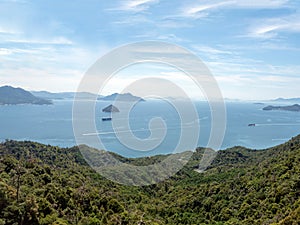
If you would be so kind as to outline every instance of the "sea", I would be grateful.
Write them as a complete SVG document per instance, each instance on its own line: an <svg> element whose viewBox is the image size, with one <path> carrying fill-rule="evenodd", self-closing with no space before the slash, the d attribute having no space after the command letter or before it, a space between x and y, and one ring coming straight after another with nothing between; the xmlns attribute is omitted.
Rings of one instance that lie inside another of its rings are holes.
<svg viewBox="0 0 300 225"><path fill-rule="evenodd" d="M117 132L114 128L113 121L102 121L102 117L109 117L112 115L102 112L103 108L111 104L111 102L105 101L97 101L95 105L95 119L94 117L95 130L87 130L79 134L75 137L73 127L73 100L66 99L64 100L54 100L52 105L32 105L28 104L20 105L4 105L0 106L0 141L11 140L28 140L61 147L70 147L79 144L86 144L92 147L98 147L97 143L90 142L86 143L80 143L78 135L87 136L96 136L101 143L104 150L111 151L126 157L141 157L162 154L167 154L172 153L177 146L181 136L182 129L181 116L173 106L163 101L155 100L140 102L133 107L126 120L128 127L118 127ZM219 149L224 149L236 146L242 146L253 149L264 149L281 144L300 133L300 112L282 111L264 111L262 108L272 103L261 103L238 101L226 101L225 105L226 111L226 124L224 138L220 137L221 140ZM197 140L197 147L207 147L211 133L212 123L212 114L210 106L207 102L203 101L194 102L198 118L197 121L191 121L191 125L198 122L200 130ZM130 146L130 138L136 138L141 143L150 136L159 139L152 149L139 149L133 140L133 146ZM161 132L150 124L153 118L159 118L164 123L165 127L164 132ZM192 150L183 146L179 151ZM193 132L193 129L184 129L184 132L189 132ZM121 140L128 140L125 144ZM194 136L192 133L186 135ZM249 124L256 124L250 127ZM155 137L155 132L159 132Z"/></svg>

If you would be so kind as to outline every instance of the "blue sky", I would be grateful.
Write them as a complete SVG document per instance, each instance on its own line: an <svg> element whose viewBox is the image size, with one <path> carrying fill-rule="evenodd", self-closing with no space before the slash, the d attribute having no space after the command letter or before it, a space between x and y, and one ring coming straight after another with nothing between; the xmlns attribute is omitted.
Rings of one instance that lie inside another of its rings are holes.
<svg viewBox="0 0 300 225"><path fill-rule="evenodd" d="M20 86L30 90L69 91L75 91L82 77L88 68L102 55L121 45L138 41L155 40L170 42L184 47L197 55L206 63L218 82L224 97L229 98L252 99L267 99L281 97L299 97L300 71L300 1L278 0L183 0L115 0L111 1L97 0L52 1L38 0L33 1L25 0L0 0L0 85L7 85ZM114 84L130 82L136 74L144 72L140 69L128 71ZM118 91L118 86L114 85L106 93ZM161 73L154 68L153 73Z"/></svg>

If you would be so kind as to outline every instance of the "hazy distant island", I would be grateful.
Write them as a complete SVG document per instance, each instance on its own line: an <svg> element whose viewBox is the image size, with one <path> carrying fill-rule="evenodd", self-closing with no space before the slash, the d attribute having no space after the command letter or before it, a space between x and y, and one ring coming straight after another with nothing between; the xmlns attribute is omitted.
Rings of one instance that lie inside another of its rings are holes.
<svg viewBox="0 0 300 225"><path fill-rule="evenodd" d="M103 96L87 92L77 92L79 93L73 92L66 92L54 93L46 91L32 91L31 93L37 97L50 100L57 100L70 99L74 99L76 95L77 100L78 99L91 99L91 100L95 99L105 101L113 101L117 99L117 97L119 101L145 101L145 100L137 96L135 96L130 93L121 94L117 93L112 94L107 96Z"/></svg>
<svg viewBox="0 0 300 225"><path fill-rule="evenodd" d="M118 94L120 93L116 93L103 97L99 97L98 100L107 101L116 101L114 100L123 101L146 101L143 98L135 96L130 93Z"/></svg>
<svg viewBox="0 0 300 225"><path fill-rule="evenodd" d="M11 104L11 105L16 104L29 104L46 105L53 104L51 100L64 100L77 98L78 99L83 99L96 100L94 99L105 101L116 101L114 100L123 101L145 101L142 97L135 96L130 93L126 93L122 94L116 93L106 96L103 96L92 93L86 92L64 92L54 93L46 91L28 91L21 88L17 88L13 87L7 85L0 87L0 105Z"/></svg>
<svg viewBox="0 0 300 225"><path fill-rule="evenodd" d="M270 105L266 107L263 108L263 110L267 111L276 110L291 111L300 112L300 105L298 104L293 104L295 105L285 106L274 106Z"/></svg>
<svg viewBox="0 0 300 225"><path fill-rule="evenodd" d="M271 101L282 102L300 102L300 98L278 98Z"/></svg>
<svg viewBox="0 0 300 225"><path fill-rule="evenodd" d="M85 99L96 99L98 95L96 94L91 93L87 92L77 92L79 93L73 92L66 92L54 93L46 91L31 91L31 93L37 97L38 97L50 100L57 100L70 99L74 99L76 95L76 98Z"/></svg>
<svg viewBox="0 0 300 225"><path fill-rule="evenodd" d="M45 105L49 105L53 103L49 100L44 99L39 97L34 96L33 94L21 88L16 88L9 86L3 86L1 87L0 88L0 105L4 105L9 104L7 105L26 104Z"/></svg>

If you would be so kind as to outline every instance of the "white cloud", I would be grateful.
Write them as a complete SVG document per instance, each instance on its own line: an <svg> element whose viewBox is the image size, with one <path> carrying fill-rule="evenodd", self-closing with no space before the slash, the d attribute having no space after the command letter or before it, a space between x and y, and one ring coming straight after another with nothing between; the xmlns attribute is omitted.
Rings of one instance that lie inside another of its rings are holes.
<svg viewBox="0 0 300 225"><path fill-rule="evenodd" d="M291 1L289 0L235 0L234 3L237 7L246 8L278 8L286 5Z"/></svg>
<svg viewBox="0 0 300 225"><path fill-rule="evenodd" d="M8 55L12 54L12 51L10 49L4 48L0 48L0 55Z"/></svg>
<svg viewBox="0 0 300 225"><path fill-rule="evenodd" d="M1 26L0 27L0 34L7 34L11 35L16 34L20 34L20 32L15 30L15 29L5 27Z"/></svg>
<svg viewBox="0 0 300 225"><path fill-rule="evenodd" d="M177 29L184 28L190 28L194 26L186 21L181 21L177 20L179 16L167 16L163 18L164 19L158 22L160 23L156 23L156 26L162 28L173 28Z"/></svg>
<svg viewBox="0 0 300 225"><path fill-rule="evenodd" d="M80 79L81 75L80 71L64 69L58 71L53 68L52 70L47 67L47 70L43 69L29 68L23 67L25 68L13 69L14 68L2 70L0 73L1 80L0 85L9 85L22 87L31 90L38 90L61 91L65 91L65 90L69 91L76 90L76 88Z"/></svg>
<svg viewBox="0 0 300 225"><path fill-rule="evenodd" d="M125 5L128 9L133 9L135 10L139 8L144 8L144 9L149 7L148 3L149 4L156 3L160 2L157 0L130 0L132 1L128 1Z"/></svg>
<svg viewBox="0 0 300 225"><path fill-rule="evenodd" d="M72 41L65 37L55 37L51 39L31 39L19 38L15 38L7 39L6 42L20 43L33 44L38 44L55 45L72 45L73 43Z"/></svg>
<svg viewBox="0 0 300 225"><path fill-rule="evenodd" d="M144 24L149 23L153 23L153 21L152 21L143 15L139 14L137 15L135 15L123 18L123 19L113 22L111 23L114 24L123 26L125 25L130 26Z"/></svg>
<svg viewBox="0 0 300 225"><path fill-rule="evenodd" d="M181 16L189 17L197 19L203 17L210 16L209 12L215 10L227 8L228 9L268 9L279 8L284 6L288 6L289 0L216 0L214 1L200 1L199 4L194 4L183 9L183 15Z"/></svg>
<svg viewBox="0 0 300 225"><path fill-rule="evenodd" d="M161 35L157 36L157 39L167 41L176 42L180 42L184 41L183 39L179 37L174 34L168 34L166 35Z"/></svg>
<svg viewBox="0 0 300 225"><path fill-rule="evenodd" d="M236 59L229 59L228 61L224 60L216 62L206 62L206 63L213 73L215 75L221 75L219 76L228 75L245 75L254 77L259 76L267 76L272 75L281 76L286 77L284 76L296 77L300 75L300 66L293 65L291 66L285 65L287 66L276 66L258 61L256 62L249 60L248 63L246 59L244 62Z"/></svg>
<svg viewBox="0 0 300 225"><path fill-rule="evenodd" d="M0 55L1 59L0 64L1 69L0 72L0 81L1 85L8 84L14 86L20 86L30 90L68 91L75 91L82 77L86 71L95 61L100 55L103 50L98 47L91 50L68 45L58 46L52 46L36 45L35 47L21 48L12 47L0 48Z"/></svg>
<svg viewBox="0 0 300 225"><path fill-rule="evenodd" d="M243 85L248 84L248 85L252 83L252 84L256 82L256 80L254 79L249 78L251 77L240 75L226 75L224 76L216 76L216 80L219 82L224 83L226 83L226 85L243 86Z"/></svg>
<svg viewBox="0 0 300 225"><path fill-rule="evenodd" d="M227 50L223 50L215 48L209 46L199 45L193 45L193 49L197 50L196 51L204 53L210 55L210 54L217 55L231 55L234 53L232 52Z"/></svg>
<svg viewBox="0 0 300 225"><path fill-rule="evenodd" d="M233 5L231 4L235 2L233 1L221 1L217 2L208 4L202 4L193 6L185 9L185 15L188 15L186 16L197 18L207 15L208 14L203 14L202 12L209 10L210 10L222 7L228 5Z"/></svg>
<svg viewBox="0 0 300 225"><path fill-rule="evenodd" d="M146 11L148 8L149 10L150 5L154 4L159 3L159 0L128 0L126 1L122 1L122 4L118 7L111 9L108 10L112 10L129 11L139 12Z"/></svg>
<svg viewBox="0 0 300 225"><path fill-rule="evenodd" d="M298 85L300 81L300 77L276 75L262 75L258 76L250 75L228 75L224 76L215 76L223 93L226 97L234 99L238 99L259 100L273 99L279 97L296 97L299 89Z"/></svg>
<svg viewBox="0 0 300 225"><path fill-rule="evenodd" d="M48 50L52 50L49 48L32 48L28 49L24 48L18 48L15 47L11 48L0 48L0 55L6 56L5 55L9 56L13 56L15 54L20 54L25 55L23 54L33 55L37 55Z"/></svg>
<svg viewBox="0 0 300 225"><path fill-rule="evenodd" d="M129 70L121 71L109 80L105 85L101 93L101 94L105 95L110 94L117 92L121 92L125 89L130 92L139 96L147 95L148 91L155 90L156 96L165 97L182 98L187 95L191 98L199 98L204 96L201 90L189 76L182 72L169 68L167 72L165 67L163 72L148 71L144 74L136 67L137 71L132 68L129 72ZM177 86L173 91L169 89L170 85L174 87ZM184 94L180 91L185 91L185 95L181 95ZM130 72L130 76L126 75ZM144 69L147 67L143 67Z"/></svg>
<svg viewBox="0 0 300 225"><path fill-rule="evenodd" d="M248 33L244 36L249 37L267 39L276 37L277 36L281 33L300 33L300 15L293 15L291 16L285 17L260 20L255 21L253 25L249 27Z"/></svg>

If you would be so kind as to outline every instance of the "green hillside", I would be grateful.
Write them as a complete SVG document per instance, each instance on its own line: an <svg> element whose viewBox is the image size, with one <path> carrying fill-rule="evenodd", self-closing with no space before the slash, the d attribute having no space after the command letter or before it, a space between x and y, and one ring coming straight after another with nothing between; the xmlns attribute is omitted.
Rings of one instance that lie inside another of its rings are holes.
<svg viewBox="0 0 300 225"><path fill-rule="evenodd" d="M22 225L49 224L217 224L270 224L293 225L300 223L300 135L284 144L273 148L257 151L239 147L219 151L211 166L203 173L195 172L205 149L198 148L187 165L173 177L159 184L141 187L125 186L114 183L100 176L89 167L81 155L77 147L69 148L61 148L29 142L6 141L0 145L0 224L18 224ZM147 165L161 160L166 156L159 156L136 159L128 159L118 156L120 160L137 165Z"/></svg>

